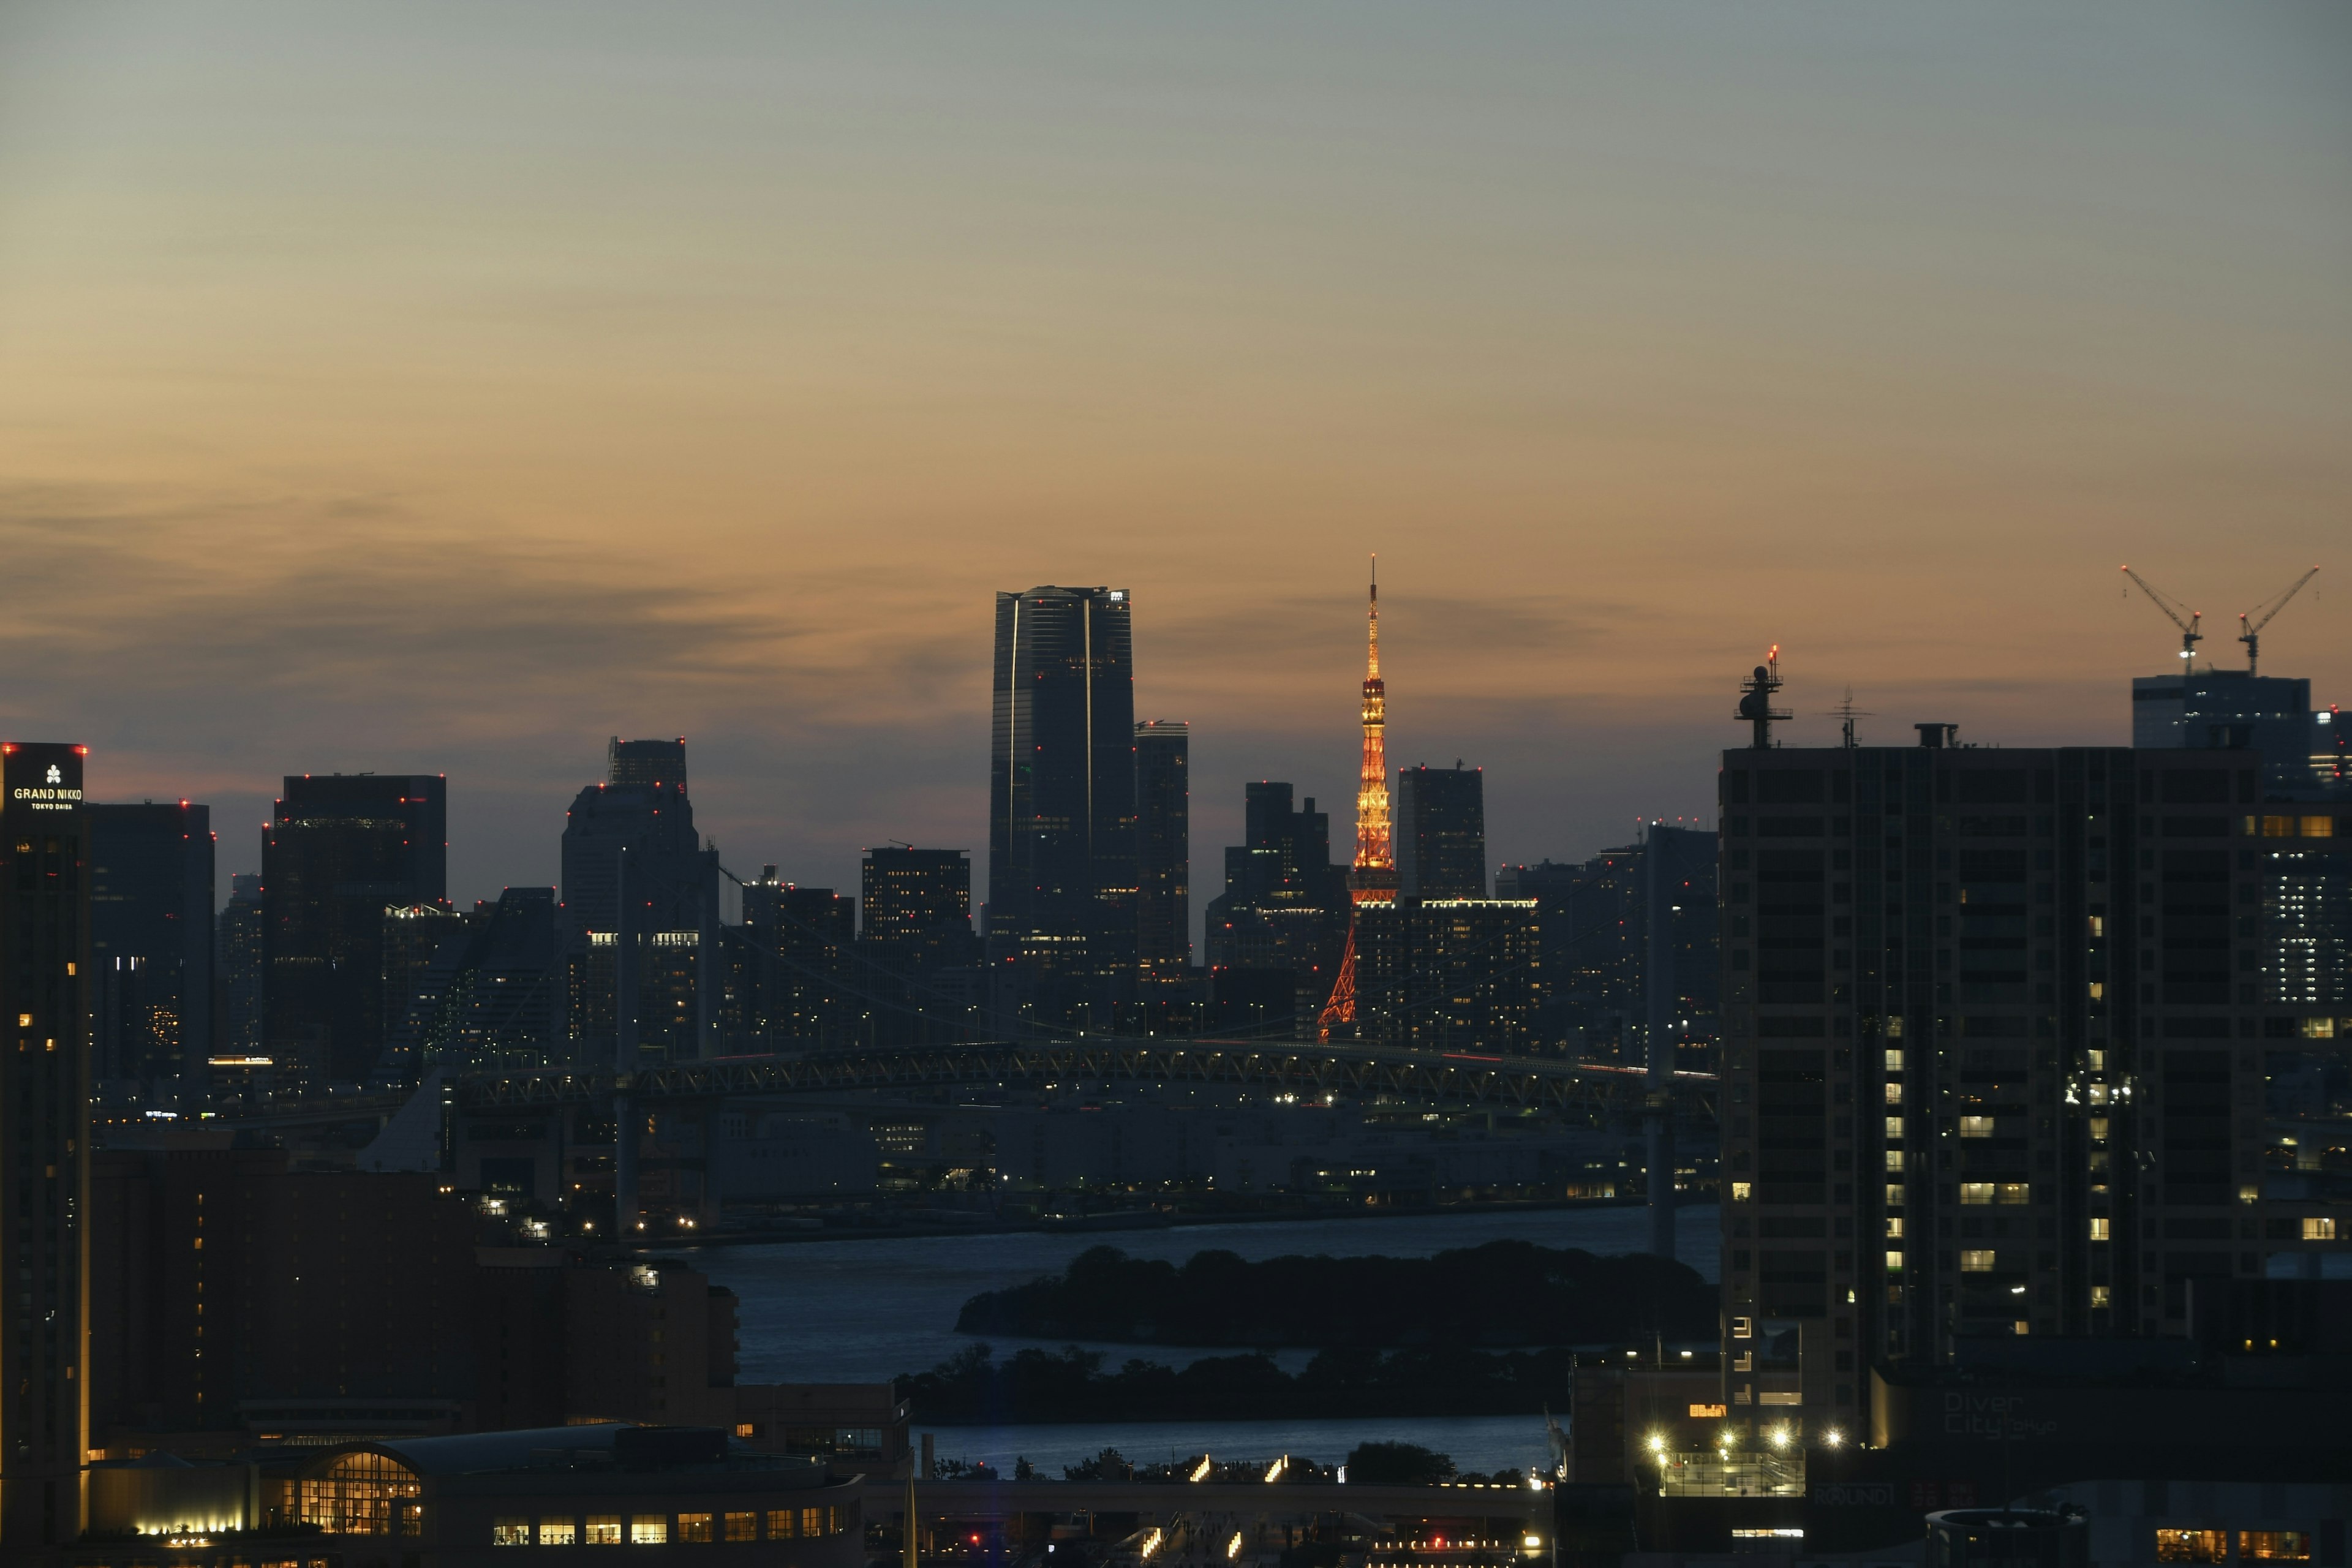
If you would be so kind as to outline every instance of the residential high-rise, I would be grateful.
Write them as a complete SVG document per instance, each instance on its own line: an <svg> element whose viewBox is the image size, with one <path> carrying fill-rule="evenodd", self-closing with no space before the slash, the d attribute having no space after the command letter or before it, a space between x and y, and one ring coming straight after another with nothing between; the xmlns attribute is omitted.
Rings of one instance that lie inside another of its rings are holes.
<svg viewBox="0 0 2352 1568"><path fill-rule="evenodd" d="M1138 879L1130 601L1124 589L1043 587L997 595L993 671L989 900L986 933L992 958L1016 959L1044 973L1103 976L1132 973L1136 961Z"/></svg>
<svg viewBox="0 0 2352 1568"><path fill-rule="evenodd" d="M263 1053L265 1023L264 993L266 912L259 873L233 874L231 897L216 917L215 969L220 997L221 1029L215 1054L251 1058Z"/></svg>
<svg viewBox="0 0 2352 1568"><path fill-rule="evenodd" d="M1401 899L1356 908L1356 1038L1363 1043L1433 1050L1523 1054L1537 1048L1536 1019L1541 994L1541 942L1537 903L1532 900Z"/></svg>
<svg viewBox="0 0 2352 1568"><path fill-rule="evenodd" d="M387 909L446 902L446 781L438 775L289 775L264 842L266 1048L281 1074L292 1071L315 1089L328 1082L362 1082L375 1070L384 1043L383 929Z"/></svg>
<svg viewBox="0 0 2352 1568"><path fill-rule="evenodd" d="M177 1078L187 1094L200 1093L214 1026L214 840L206 805L181 803L88 805L91 884L95 1076L147 1081Z"/></svg>
<svg viewBox="0 0 2352 1568"><path fill-rule="evenodd" d="M648 740L623 741L615 735L608 740L608 784L623 787L654 790L674 789L682 797L686 788L685 739L681 736L672 740Z"/></svg>
<svg viewBox="0 0 2352 1568"><path fill-rule="evenodd" d="M1189 880L1189 725L1182 721L1139 721L1135 727L1135 758L1138 822L1139 959L1146 969L1181 973L1191 963Z"/></svg>
<svg viewBox="0 0 2352 1568"><path fill-rule="evenodd" d="M1486 896L1483 769L1465 769L1458 761L1451 770L1421 766L1399 771L1393 841L1400 893L1405 898L1480 900Z"/></svg>
<svg viewBox="0 0 2352 1568"><path fill-rule="evenodd" d="M858 940L862 949L887 966L908 973L970 963L973 958L971 911L971 872L969 851L891 846L866 849L861 866L863 924Z"/></svg>
<svg viewBox="0 0 2352 1568"><path fill-rule="evenodd" d="M1726 752L1721 772L1726 1358L1728 1405L1737 1419L1774 1405L1801 1426L1858 1429L1874 1366L1894 1377L1964 1360L1970 1342L2042 1337L2144 1340L2189 1335L2236 1282L2315 1272L2341 1218L2315 1195L2265 1184L2264 1076L2267 1044L2342 1024L2336 1007L2284 1002L2265 982L2262 855L2272 817L2294 821L2298 846L2338 859L2352 852L2352 817L2264 804L2260 753L2245 750L1955 749L1944 725L1922 725L1918 748L1754 749Z"/></svg>
<svg viewBox="0 0 2352 1568"><path fill-rule="evenodd" d="M0 745L0 1016L9 1024L10 1048L0 1052L0 1110L5 1129L0 1169L0 1251L8 1281L0 1295L0 1559L25 1560L72 1542L82 1529L81 1475L89 1418L85 1281L88 1274L89 1095L88 1015L91 918L89 827L82 798L85 747L19 742Z"/></svg>
<svg viewBox="0 0 2352 1568"><path fill-rule="evenodd" d="M862 1011L853 993L856 899L824 888L803 887L780 880L772 865L759 880L742 888L745 934L753 951L754 984L761 1000L760 1029L777 1043L842 1045L855 1037Z"/></svg>

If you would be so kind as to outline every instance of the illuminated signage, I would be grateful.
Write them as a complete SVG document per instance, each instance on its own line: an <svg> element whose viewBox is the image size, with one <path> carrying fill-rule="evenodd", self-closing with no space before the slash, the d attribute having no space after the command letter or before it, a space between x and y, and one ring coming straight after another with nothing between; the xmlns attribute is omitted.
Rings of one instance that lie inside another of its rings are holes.
<svg viewBox="0 0 2352 1568"><path fill-rule="evenodd" d="M5 748L5 800L7 810L29 812L71 812L82 804L82 748L69 745L11 743Z"/></svg>
<svg viewBox="0 0 2352 1568"><path fill-rule="evenodd" d="M1728 1408L1726 1405L1693 1403L1688 1405L1688 1416L1694 1419L1722 1419L1728 1415Z"/></svg>

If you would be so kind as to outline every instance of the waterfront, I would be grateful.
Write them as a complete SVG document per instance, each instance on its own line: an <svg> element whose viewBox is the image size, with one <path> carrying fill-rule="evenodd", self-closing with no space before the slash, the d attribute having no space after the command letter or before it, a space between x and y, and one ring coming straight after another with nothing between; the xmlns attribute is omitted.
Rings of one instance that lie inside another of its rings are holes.
<svg viewBox="0 0 2352 1568"><path fill-rule="evenodd" d="M1096 1424L1045 1424L982 1427L936 1426L918 1422L916 1431L933 1433L937 1458L986 1463L1009 1479L1018 1459L1025 1457L1045 1479L1061 1479L1064 1468L1113 1447L1132 1463L1171 1463L1204 1453L1217 1459L1272 1461L1286 1455L1335 1466L1360 1441L1408 1441L1450 1455L1461 1470L1488 1473L1508 1467L1529 1472L1545 1466L1549 1448L1542 1415L1528 1415L1381 1420L1375 1418L1244 1422L1173 1421Z"/></svg>
<svg viewBox="0 0 2352 1568"><path fill-rule="evenodd" d="M807 1242L685 1249L677 1253L737 1294L740 1311L739 1377L743 1382L877 1382L931 1368L976 1342L954 1331L957 1313L969 1297L1057 1272L1088 1247L1111 1245L1135 1257L1181 1262L1200 1251L1223 1248L1253 1260L1287 1255L1423 1257L1506 1237L1608 1254L1637 1250L1647 1237L1648 1213L1636 1205L1597 1205L1541 1210L1474 1211L1358 1218L1223 1223L1109 1233L1024 1233ZM1677 1257L1709 1281L1718 1279L1717 1209L1706 1205L1686 1206L1677 1214ZM1180 1365L1206 1354L1235 1353L1152 1345L1097 1345L1109 1365L1134 1357ZM1031 1342L993 1335L988 1341L1002 1357L1033 1343L1057 1349L1064 1342ZM1292 1371L1304 1366L1313 1352L1291 1350L1276 1358Z"/></svg>

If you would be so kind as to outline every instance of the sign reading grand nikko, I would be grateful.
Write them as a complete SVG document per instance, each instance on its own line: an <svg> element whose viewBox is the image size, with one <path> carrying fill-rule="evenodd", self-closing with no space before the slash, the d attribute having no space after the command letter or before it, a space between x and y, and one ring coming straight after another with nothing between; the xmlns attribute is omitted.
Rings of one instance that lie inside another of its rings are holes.
<svg viewBox="0 0 2352 1568"><path fill-rule="evenodd" d="M82 803L85 747L60 743L0 742L0 809L12 816L26 813L70 812L79 809Z"/></svg>

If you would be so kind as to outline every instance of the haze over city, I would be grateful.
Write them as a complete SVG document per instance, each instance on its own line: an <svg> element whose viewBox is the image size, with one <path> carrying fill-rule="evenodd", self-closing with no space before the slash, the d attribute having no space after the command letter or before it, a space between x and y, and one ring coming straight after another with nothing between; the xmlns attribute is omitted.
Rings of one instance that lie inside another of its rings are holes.
<svg viewBox="0 0 2352 1568"><path fill-rule="evenodd" d="M1847 685L1890 743L1925 718L2005 744L2126 741L2125 679L2167 669L2173 634L2117 577L2123 561L2206 612L2212 632L2341 542L2351 488L2351 21L2340 6L1623 10L1289 6L1276 12L610 6L32 5L0 15L0 598L6 730L87 740L98 796L210 799L226 872L248 868L280 773L314 769L446 773L455 898L551 880L561 810L615 735L688 735L699 822L735 862L854 886L856 849L893 838L981 847L992 595L1038 583L1108 584L1133 593L1138 715L1192 721L1195 846L1235 841L1243 778L1289 778L1343 814L1352 781L1364 557L1381 553L1392 763L1482 763L1496 858L1589 854L1648 812L1707 817L1736 679L1777 641L1808 744ZM2265 650L2324 694L2346 689L2352 662L2326 574Z"/></svg>

